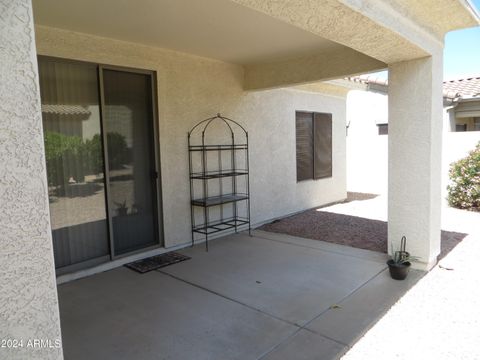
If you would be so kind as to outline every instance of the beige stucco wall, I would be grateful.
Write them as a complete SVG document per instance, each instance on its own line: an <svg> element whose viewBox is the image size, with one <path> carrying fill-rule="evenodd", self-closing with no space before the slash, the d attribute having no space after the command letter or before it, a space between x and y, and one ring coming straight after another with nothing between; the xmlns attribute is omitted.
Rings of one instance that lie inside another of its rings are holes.
<svg viewBox="0 0 480 360"><path fill-rule="evenodd" d="M27 0L0 0L0 160L0 342L0 359L62 359L59 317L49 216L39 92L31 3Z"/></svg>
<svg viewBox="0 0 480 360"><path fill-rule="evenodd" d="M347 190L352 191L382 194L387 194L388 188L388 135L378 135L377 123L388 123L388 96L363 90L349 91L347 98L347 121L350 125L347 138ZM452 132L449 117L454 111L447 112L444 107L443 119L442 164L442 199L443 205L447 205L446 199L450 164L466 156L480 140L480 131ZM473 118L459 118L464 123ZM442 119L438 119L439 124Z"/></svg>
<svg viewBox="0 0 480 360"><path fill-rule="evenodd" d="M349 92L347 99L347 124L349 124L347 140L347 191L381 194L387 194L388 190L388 135L378 135L378 124L388 123L388 96L386 95L362 90L354 90Z"/></svg>
<svg viewBox="0 0 480 360"><path fill-rule="evenodd" d="M190 239L190 219L187 142L187 131L197 122L219 112L240 122L249 131L250 147L251 194L252 222L256 224L294 212L346 198L345 141L345 98L334 91L328 96L313 92L289 89L281 89L258 92L246 92L242 90L244 73L242 67L230 64L162 49L43 27L37 27L37 50L39 54L123 66L156 70L158 80L158 93L163 209L165 241L167 247L188 243ZM333 112L333 178L296 183L295 134L295 110Z"/></svg>

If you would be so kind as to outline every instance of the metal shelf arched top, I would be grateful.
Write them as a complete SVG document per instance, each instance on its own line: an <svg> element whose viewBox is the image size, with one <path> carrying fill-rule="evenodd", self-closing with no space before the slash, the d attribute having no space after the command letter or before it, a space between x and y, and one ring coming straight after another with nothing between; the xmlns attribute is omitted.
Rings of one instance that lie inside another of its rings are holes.
<svg viewBox="0 0 480 360"><path fill-rule="evenodd" d="M228 128L230 132L232 139L235 138L235 131L232 125L238 127L244 133L246 140L248 137L248 133L244 127L237 122L231 119L221 115L219 112L217 115L206 119L201 121L194 126L188 133L189 140L193 135L196 130L200 132L202 138L202 142L209 127L215 120L219 120L223 122ZM202 127L203 124L203 129Z"/></svg>

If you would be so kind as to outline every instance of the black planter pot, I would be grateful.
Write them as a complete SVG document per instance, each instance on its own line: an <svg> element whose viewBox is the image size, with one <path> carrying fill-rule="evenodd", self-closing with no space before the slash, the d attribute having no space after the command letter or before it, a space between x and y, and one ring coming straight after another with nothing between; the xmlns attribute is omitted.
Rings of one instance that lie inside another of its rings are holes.
<svg viewBox="0 0 480 360"><path fill-rule="evenodd" d="M395 263L392 259L391 259L387 261L387 265L389 266L389 271L392 278L396 280L403 280L407 277L410 267L411 263L407 262L400 264Z"/></svg>

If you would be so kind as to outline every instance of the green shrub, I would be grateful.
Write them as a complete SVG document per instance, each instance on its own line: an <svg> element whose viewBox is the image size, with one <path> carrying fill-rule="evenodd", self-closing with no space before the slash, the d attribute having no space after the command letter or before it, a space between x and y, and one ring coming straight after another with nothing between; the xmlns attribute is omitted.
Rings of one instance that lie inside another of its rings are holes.
<svg viewBox="0 0 480 360"><path fill-rule="evenodd" d="M44 137L46 162L47 166L47 175L49 186L58 186L67 183L69 178L72 177L79 181L83 181L84 175L84 168L82 159L85 153L85 148L81 138L77 136L67 136L61 133L46 131Z"/></svg>
<svg viewBox="0 0 480 360"><path fill-rule="evenodd" d="M103 173L103 155L102 142L99 134L95 135L91 139L83 140L78 136L72 136L50 131L46 131L44 135L46 161L47 167L48 182L50 186L62 186L68 183L68 179L72 178L77 182L83 182L86 175L91 175ZM110 169L121 169L122 166L129 163L130 153L124 136L115 132L107 133L107 137L109 156L109 163Z"/></svg>
<svg viewBox="0 0 480 360"><path fill-rule="evenodd" d="M100 135L96 134L90 139L85 140L84 147L86 155L84 159L85 167L88 174L99 174L104 172L102 143L101 142Z"/></svg>
<svg viewBox="0 0 480 360"><path fill-rule="evenodd" d="M56 132L46 131L44 136L45 148L45 153L47 161L59 158L66 153L69 152L73 154L78 154L79 150L82 145L82 139L77 136L67 136Z"/></svg>
<svg viewBox="0 0 480 360"><path fill-rule="evenodd" d="M452 164L449 172L451 184L447 187L448 193L448 198L447 198L449 205L456 208L465 209L473 211L480 211L480 141L474 150L470 152L468 156Z"/></svg>
<svg viewBox="0 0 480 360"><path fill-rule="evenodd" d="M123 165L129 163L129 153L125 136L122 135L116 132L107 132L107 139L109 159L109 169L121 169Z"/></svg>

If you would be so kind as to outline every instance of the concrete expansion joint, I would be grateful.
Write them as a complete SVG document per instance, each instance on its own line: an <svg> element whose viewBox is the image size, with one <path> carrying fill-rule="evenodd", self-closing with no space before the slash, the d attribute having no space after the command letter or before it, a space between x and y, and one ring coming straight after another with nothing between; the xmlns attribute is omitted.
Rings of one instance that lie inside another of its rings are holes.
<svg viewBox="0 0 480 360"><path fill-rule="evenodd" d="M261 360L277 349L283 344L287 343L290 339L294 338L294 337L303 329L299 328L286 337L278 343L269 349L267 351L257 358L257 360Z"/></svg>
<svg viewBox="0 0 480 360"><path fill-rule="evenodd" d="M304 324L302 325L295 322L295 323L279 317L229 297L212 290L186 280L158 269L157 272L189 285L223 298L227 300L248 308L275 319L296 327L297 329L284 339L257 359L260 360L283 344L287 342L299 332L303 330L313 334L317 335L334 342L346 348L350 348L350 346L336 339L330 337L319 332L317 332L307 327L312 322L333 308L331 306L324 310L319 314ZM342 303L359 289L381 274L381 273L387 269L384 268L370 279L340 300L338 303Z"/></svg>
<svg viewBox="0 0 480 360"><path fill-rule="evenodd" d="M296 329L274 346L261 355L257 360L261 360L281 346L286 344L297 335L302 330L316 335L340 345L344 348L344 353L350 349L350 345L317 331L308 328L309 324L316 320L329 311L333 309L335 305L332 305L325 309L308 321L302 325L296 322L292 322L279 317L234 299L200 285L163 271L157 268L157 272L194 287L243 306L267 316L295 327ZM368 280L360 285L348 294L339 300L336 304L341 304L356 293L360 289L375 279L387 269L384 267ZM275 241L275 240L265 238L268 240ZM282 241L277 241L283 243Z"/></svg>
<svg viewBox="0 0 480 360"><path fill-rule="evenodd" d="M336 339L326 335L320 332L310 331L313 333L324 338L336 343L340 345L349 349L350 347L350 345ZM306 330L305 328L304 330Z"/></svg>
<svg viewBox="0 0 480 360"><path fill-rule="evenodd" d="M387 270L387 269L386 265L384 269L383 267L381 270L368 280L360 285L351 292L338 301L337 304L341 304L346 301L346 300L357 292L363 287L375 279L382 273ZM319 314L306 323L305 326L306 326L327 312L333 309L332 305L330 307L324 310Z"/></svg>
<svg viewBox="0 0 480 360"><path fill-rule="evenodd" d="M337 340L314 331L306 327L309 323L318 317L317 315L314 319L308 321L305 325L301 325L297 323L294 323L271 314L236 300L204 287L188 281L173 275L165 272L160 269L154 271L156 271L162 274L184 283L228 300L258 312L262 314L296 327L296 330L294 331L259 357L258 356L257 360L261 360L281 346L287 343L297 335L302 330L322 337L338 344L346 348L345 353L350 347L346 344ZM330 308L322 312L319 316L330 309Z"/></svg>
<svg viewBox="0 0 480 360"><path fill-rule="evenodd" d="M274 315L239 301L207 288L181 278L163 271L160 268L154 271L156 271L162 274L170 277L174 279L212 294L218 296L227 300L241 305L265 315L293 326L299 327L299 331L301 328L299 325L284 319L278 317Z"/></svg>
<svg viewBox="0 0 480 360"><path fill-rule="evenodd" d="M257 234L255 234L255 237L260 238L264 240L280 243L288 245L296 246L310 249L317 250L320 252L326 252L330 253L344 256L349 257L356 258L368 261L375 261L373 260L369 260L364 257L360 256L357 256L353 254L344 253L339 251L335 251L330 249L321 249L316 247L293 243L291 242L268 238ZM387 267L386 264L384 269L388 268ZM341 246L343 245L338 245Z"/></svg>
<svg viewBox="0 0 480 360"><path fill-rule="evenodd" d="M301 331L303 330L308 332L322 337L338 344L345 348L343 353L346 353L351 348L350 346L339 341L328 336L326 336L320 333L296 324L299 328L277 344L268 350L263 354L259 357L258 356L257 360L261 360L263 359L271 353L283 345L286 344L292 339Z"/></svg>

